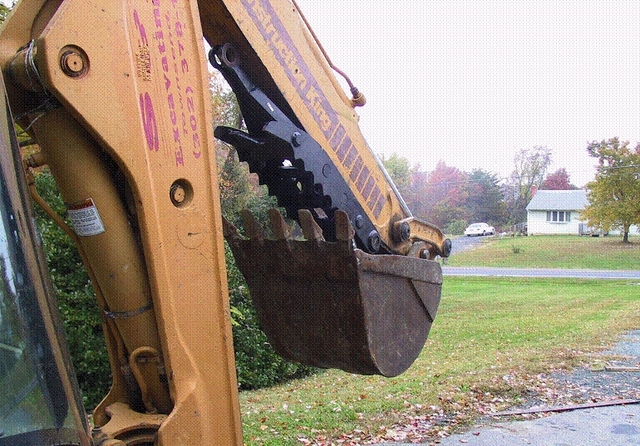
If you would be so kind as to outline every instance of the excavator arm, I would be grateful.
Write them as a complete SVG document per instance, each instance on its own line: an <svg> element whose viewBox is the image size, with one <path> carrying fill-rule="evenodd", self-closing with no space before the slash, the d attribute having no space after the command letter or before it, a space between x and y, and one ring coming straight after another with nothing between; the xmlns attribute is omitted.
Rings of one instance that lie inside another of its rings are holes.
<svg viewBox="0 0 640 446"><path fill-rule="evenodd" d="M438 307L442 277L436 256L448 257L451 245L438 228L414 218L361 134L354 108L362 99L345 96L328 61L295 4L287 0L152 0L141 2L122 0L23 0L14 9L0 32L0 64L5 75L9 103L17 122L39 145L42 153L33 164L47 164L56 179L73 224L72 235L92 279L102 316L114 384L94 413L93 444L238 444L242 442L228 303L223 237L227 239L247 282L264 331L279 354L296 361L358 373L395 376L410 366L422 349ZM214 137L232 145L286 212L302 229L304 239L292 239L292 228L277 210L270 211L271 240L250 213L243 213L244 234L222 218L218 194ZM208 87L209 66L220 71L238 99L247 130L212 126ZM212 48L207 58L204 41Z"/></svg>

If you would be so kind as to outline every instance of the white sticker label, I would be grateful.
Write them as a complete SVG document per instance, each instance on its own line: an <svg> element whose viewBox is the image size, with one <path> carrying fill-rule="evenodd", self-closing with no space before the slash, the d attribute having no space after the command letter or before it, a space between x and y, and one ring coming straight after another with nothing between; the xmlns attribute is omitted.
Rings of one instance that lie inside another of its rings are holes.
<svg viewBox="0 0 640 446"><path fill-rule="evenodd" d="M91 236L100 234L106 231L95 204L91 198L89 198L81 202L69 205L67 209L70 220L77 235L82 236Z"/></svg>

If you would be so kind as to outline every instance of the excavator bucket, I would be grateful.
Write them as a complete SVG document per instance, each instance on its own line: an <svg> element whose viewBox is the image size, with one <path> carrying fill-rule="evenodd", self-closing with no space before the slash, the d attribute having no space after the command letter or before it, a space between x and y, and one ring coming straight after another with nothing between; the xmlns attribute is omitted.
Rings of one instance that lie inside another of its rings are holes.
<svg viewBox="0 0 640 446"><path fill-rule="evenodd" d="M225 221L225 236L232 249L237 264L246 279L262 327L274 349L282 356L290 360L323 368L338 368L351 373L395 376L405 371L420 354L435 316L441 295L442 274L439 264L433 261L396 255L372 255L355 248L347 213L336 211L337 242L326 242L308 210L301 210L299 217L306 241L289 239L289 228L276 210L271 210L270 217L275 239L266 239L250 213L243 214L244 225L248 238L242 237L234 226Z"/></svg>

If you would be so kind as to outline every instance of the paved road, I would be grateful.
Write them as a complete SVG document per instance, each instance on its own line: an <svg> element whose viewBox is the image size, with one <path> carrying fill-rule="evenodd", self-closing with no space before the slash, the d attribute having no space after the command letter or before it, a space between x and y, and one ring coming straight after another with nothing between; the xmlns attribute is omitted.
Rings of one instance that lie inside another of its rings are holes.
<svg viewBox="0 0 640 446"><path fill-rule="evenodd" d="M438 446L458 446L463 444L467 446L612 446L631 446L640 444L640 404L605 407L571 411L527 421L512 421L504 422L496 421L489 424L472 426L467 432L452 435L437 442ZM412 446L415 444L401 443L385 443L372 446ZM430 442L422 445L435 444Z"/></svg>
<svg viewBox="0 0 640 446"><path fill-rule="evenodd" d="M504 268L482 267L457 267L442 265L443 276L482 276L489 277L493 276L498 277L531 277L564 278L601 279L640 280L640 270L623 270L619 271L611 270L593 270L571 269L558 269Z"/></svg>

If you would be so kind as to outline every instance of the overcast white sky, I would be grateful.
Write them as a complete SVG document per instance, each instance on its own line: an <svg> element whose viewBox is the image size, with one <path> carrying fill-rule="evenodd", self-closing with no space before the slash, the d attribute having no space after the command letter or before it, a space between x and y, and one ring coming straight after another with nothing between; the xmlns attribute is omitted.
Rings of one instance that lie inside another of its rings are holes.
<svg viewBox="0 0 640 446"><path fill-rule="evenodd" d="M587 156L585 148L590 141L618 137L635 145L640 139L640 1L566 1L458 0L448 1L408 0L397 2L377 0L297 0L335 65L347 73L368 99L367 105L359 110L363 132L374 152L388 156L395 152L430 171L439 160L463 170L482 168L506 178L513 169L513 156L518 149L539 145L550 147L555 155L551 171L565 167L573 183L580 186L593 179L595 160Z"/></svg>
<svg viewBox="0 0 640 446"><path fill-rule="evenodd" d="M509 0L405 0L401 2L377 0L297 0L333 62L345 72L367 97L367 106L358 109L364 134L374 152L388 157L395 152L426 170L433 170L438 160L467 171L480 167L506 178L513 169L513 157L517 150L539 145L551 148L554 154L551 171L566 167L574 184L581 186L594 178L594 159L587 156L585 148L590 141L618 137L634 145L640 141L640 1L554 0L517 1Z"/></svg>

